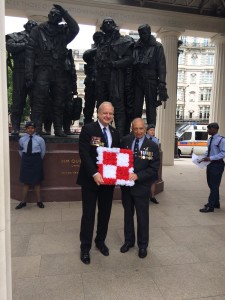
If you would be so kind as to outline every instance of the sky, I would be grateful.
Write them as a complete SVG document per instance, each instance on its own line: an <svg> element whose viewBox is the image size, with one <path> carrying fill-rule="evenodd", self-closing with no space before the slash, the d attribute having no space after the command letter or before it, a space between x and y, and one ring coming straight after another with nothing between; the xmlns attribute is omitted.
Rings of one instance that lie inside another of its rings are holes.
<svg viewBox="0 0 225 300"><path fill-rule="evenodd" d="M90 49L93 42L92 37L95 31L95 26L92 26L79 24L80 29L79 33L76 37L68 46L69 49ZM7 34L24 30L23 24L24 25L27 21L27 19L25 18L9 17L5 17L5 34Z"/></svg>

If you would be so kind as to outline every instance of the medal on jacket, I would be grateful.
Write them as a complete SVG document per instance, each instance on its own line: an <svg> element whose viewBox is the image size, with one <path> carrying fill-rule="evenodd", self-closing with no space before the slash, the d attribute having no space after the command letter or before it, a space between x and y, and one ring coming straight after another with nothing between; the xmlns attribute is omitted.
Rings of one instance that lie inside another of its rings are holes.
<svg viewBox="0 0 225 300"><path fill-rule="evenodd" d="M147 148L144 149L139 152L139 157L142 159L148 160L152 160L153 158L153 152L149 151L149 149Z"/></svg>
<svg viewBox="0 0 225 300"><path fill-rule="evenodd" d="M96 147L100 146L104 146L104 144L105 143L101 142L101 137L92 136L91 138L91 142L89 143L93 146L97 146Z"/></svg>

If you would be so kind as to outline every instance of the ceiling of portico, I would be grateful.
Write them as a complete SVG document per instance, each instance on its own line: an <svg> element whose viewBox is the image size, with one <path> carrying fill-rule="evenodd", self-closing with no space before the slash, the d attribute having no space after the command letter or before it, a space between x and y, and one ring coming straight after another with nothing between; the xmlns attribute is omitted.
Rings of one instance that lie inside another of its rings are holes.
<svg viewBox="0 0 225 300"><path fill-rule="evenodd" d="M6 15L26 17L36 16L43 20L43 16L47 16L49 11L54 3L60 4L69 11L72 16L80 23L100 26L104 18L108 16L113 17L117 24L122 28L134 30L141 24L147 23L152 26L152 31L157 32L167 30L179 31L184 35L211 37L219 33L225 33L225 18L221 16L224 12L224 0L63 0L59 1L45 0L5 0Z"/></svg>

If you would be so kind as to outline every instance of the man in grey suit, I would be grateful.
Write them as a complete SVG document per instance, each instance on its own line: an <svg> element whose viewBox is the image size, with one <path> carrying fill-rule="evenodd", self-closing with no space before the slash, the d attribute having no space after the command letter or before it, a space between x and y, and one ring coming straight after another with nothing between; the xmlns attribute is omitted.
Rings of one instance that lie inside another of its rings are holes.
<svg viewBox="0 0 225 300"><path fill-rule="evenodd" d="M123 253L127 252L130 248L134 246L135 242L134 215L136 209L137 221L137 242L139 249L138 255L141 259L147 256L147 250L149 239L149 198L151 182L157 180L159 166L160 166L159 150L157 145L145 136L146 128L144 122L141 118L135 118L132 123L132 133L124 137L121 142L121 148L132 149L134 153L134 173L130 175L129 179L135 181L135 185L130 187L126 186L121 186L122 196L122 202L124 209L124 230L125 242L120 251Z"/></svg>

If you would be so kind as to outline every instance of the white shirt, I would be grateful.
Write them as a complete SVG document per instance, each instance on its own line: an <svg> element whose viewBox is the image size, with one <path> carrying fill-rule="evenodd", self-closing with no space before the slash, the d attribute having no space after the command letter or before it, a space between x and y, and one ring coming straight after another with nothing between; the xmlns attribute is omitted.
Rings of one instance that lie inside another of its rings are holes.
<svg viewBox="0 0 225 300"><path fill-rule="evenodd" d="M108 124L107 126L103 126L98 119L98 122L101 128L101 129L103 133L103 128L106 128L106 131L105 131L107 135L108 141L108 147L111 148L112 142L112 137Z"/></svg>

